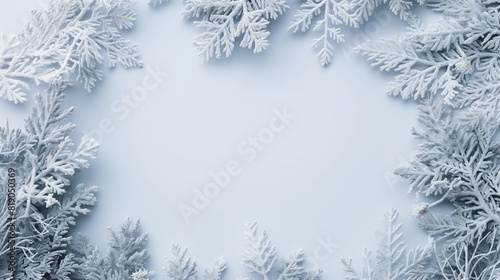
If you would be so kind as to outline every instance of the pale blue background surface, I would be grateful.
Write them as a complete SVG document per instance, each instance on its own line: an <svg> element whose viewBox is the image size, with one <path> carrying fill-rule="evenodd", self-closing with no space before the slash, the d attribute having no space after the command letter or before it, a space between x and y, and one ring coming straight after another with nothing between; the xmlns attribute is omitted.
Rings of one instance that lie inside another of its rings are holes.
<svg viewBox="0 0 500 280"><path fill-rule="evenodd" d="M356 264L361 262L360 254L364 247L375 249L374 228L381 227L383 213L393 207L400 211L409 244L414 245L425 241L410 213L414 197L406 193L405 183L392 182L388 174L416 147L409 130L415 123L416 104L389 97L384 92L392 76L380 73L359 56L338 48L331 66L323 69L310 46L314 33L294 35L285 31L299 2L294 0L288 13L272 24L269 50L255 57L249 50L237 49L231 58L203 63L198 59L192 38L201 31L181 18L182 1L172 1L159 9L151 9L141 0L136 6L138 20L132 30L125 32L126 37L138 44L145 65L144 69L125 70L120 67L105 73L104 81L99 83L92 94L87 94L78 86L68 91L67 106L77 107L72 119L78 126L73 136L80 138L84 133L98 128L102 119L109 119L114 131L104 135L98 159L78 177L78 181L99 186L98 202L89 216L81 220L77 230L85 233L104 250L108 239L107 226L115 228L127 217L140 218L144 230L150 233L151 269L156 271L156 279L165 279L162 269L171 241L189 247L189 253L198 262L200 271L222 254L230 263L225 279L243 278L248 276L241 265L240 247L244 246L243 231L245 222L256 220L266 230L282 255L301 248L312 258L321 241L329 238L340 246L318 264L324 271L324 279L342 279L345 275L341 268L339 257L353 257ZM191 203L195 188L200 189L211 180L209 172L223 170L230 160L239 161L242 170L220 194L187 225L178 210L180 203ZM297 117L249 163L238 151L238 145L269 125L274 109L285 108ZM39 6L39 1L5 2L0 3L0 30L16 32L29 17L29 9ZM148 74L147 68L157 68L170 74L125 116L116 109L123 108L122 96L130 95ZM20 125L29 112L32 102L19 107L0 101L0 120L8 117L11 124ZM404 30L404 24L392 17L383 30L385 35ZM361 36L362 31L346 37ZM382 31L373 33L376 38Z"/></svg>

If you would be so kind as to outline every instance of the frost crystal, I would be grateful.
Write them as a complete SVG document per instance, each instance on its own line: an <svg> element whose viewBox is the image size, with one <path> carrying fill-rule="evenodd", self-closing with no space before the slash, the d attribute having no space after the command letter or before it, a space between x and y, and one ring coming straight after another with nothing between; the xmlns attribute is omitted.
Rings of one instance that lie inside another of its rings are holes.
<svg viewBox="0 0 500 280"><path fill-rule="evenodd" d="M109 68L113 68L118 63L122 64L125 68L142 66L135 46L122 37L119 30L132 28L135 20L135 13L130 8L134 1L128 0L107 1L103 0L48 0L48 7L43 11L32 10L32 18L19 34L9 37L0 34L0 96L9 101L17 103L26 101L26 90L30 89L27 81L33 81L38 85L42 83L51 84L59 80L69 81L71 75L76 75L76 80L82 84L89 93L97 81L102 79L103 75L102 71L98 70L99 65L106 61Z"/></svg>
<svg viewBox="0 0 500 280"><path fill-rule="evenodd" d="M500 39L498 32L500 25L500 12L498 8L500 1L495 0L483 1L429 0L427 4L435 11L443 13L444 17L437 23L426 25L419 23L411 25L406 35L400 38L385 38L378 41L366 43L356 49L365 56L383 71L396 71L397 75L394 81L390 84L388 93L395 96L400 96L404 99L412 98L419 99L439 94L444 97L444 102L456 108L471 106L491 110L496 110L500 101L500 85L498 81L500 77Z"/></svg>
<svg viewBox="0 0 500 280"><path fill-rule="evenodd" d="M397 223L398 211L392 210L385 215L384 220L385 230L377 233L379 247L374 257L373 252L366 250L363 256L366 260L366 264L361 274L357 273L350 260L342 259L345 269L348 274L347 280L377 280L381 279L388 280L397 280L401 279L414 280L425 279L428 272L427 268L433 255L433 248L434 242L430 238L428 243L422 248L418 247L414 249L408 250L402 237L403 235L400 229L402 225Z"/></svg>
<svg viewBox="0 0 500 280"><path fill-rule="evenodd" d="M397 15L403 20L413 23L416 19L410 10L414 2L423 3L423 0L414 1L410 0L353 0L349 1L345 0L307 0L301 6L294 19L287 30L297 32L306 32L310 27L314 18L320 18L314 23L313 31L321 31L320 36L313 41L312 47L319 49L318 56L323 66L329 65L332 60L334 49L334 43L338 44L344 42L344 36L341 29L337 26L344 25L348 25L355 28L360 28L365 21L367 21L377 7L384 4L388 4L392 12Z"/></svg>
<svg viewBox="0 0 500 280"><path fill-rule="evenodd" d="M253 49L253 53L260 53L268 47L268 37L270 33L267 28L271 20L277 19L288 7L285 0L186 0L183 15L186 19L194 18L201 19L194 22L197 27L207 30L195 38L197 50L200 57L205 61L207 61L214 56L219 59L223 52L227 58L232 54L237 38L241 37L239 46L243 48Z"/></svg>

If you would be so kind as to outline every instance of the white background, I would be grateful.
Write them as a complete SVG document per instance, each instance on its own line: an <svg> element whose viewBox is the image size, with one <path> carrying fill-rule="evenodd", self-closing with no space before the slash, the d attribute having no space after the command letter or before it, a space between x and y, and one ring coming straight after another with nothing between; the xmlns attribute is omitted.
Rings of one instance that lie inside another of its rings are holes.
<svg viewBox="0 0 500 280"><path fill-rule="evenodd" d="M374 229L382 226L381 220L385 212L393 208L400 211L408 244L415 245L425 240L410 212L414 197L406 192L406 185L388 174L417 147L409 131L415 124L416 103L386 96L384 92L393 75L380 73L358 55L349 52L349 45L337 49L332 66L323 68L309 47L316 33L294 34L285 31L299 2L291 2L292 9L271 26L270 48L258 56L247 50L237 49L232 57L203 64L197 56L192 37L202 32L180 16L183 6L182 1L172 1L163 7L152 9L142 0L135 6L138 13L136 27L124 33L125 37L138 44L145 65L143 69L125 70L121 67L105 72L105 77L89 95L78 86L69 89L65 105L77 107L71 120L78 124L73 137L78 138L98 128L102 119L110 119L115 130L101 137L100 153L89 169L80 174L77 181L99 186L98 202L89 216L81 219L76 230L87 234L94 243L107 250L108 226L115 228L128 217L140 219L144 230L149 233L150 268L156 271L156 279L167 279L162 270L172 242L188 247L189 253L199 263L199 270L209 266L213 259L223 255L229 262L226 279L249 277L242 266L240 252L244 242L244 223L255 220L266 230L282 256L302 247L308 258L313 258L315 249L327 238L340 245L318 264L324 271L324 279L342 279L345 275L341 268L340 257L352 257L357 265L361 263L360 255L364 247L376 249ZM187 224L179 213L180 203L190 204L195 190L212 181L208 173L222 171L230 160L239 161L242 173L231 178L231 183ZM249 163L238 151L238 145L268 126L275 110L285 108L297 117ZM158 68L170 74L123 118L111 106L139 86L148 74L147 68ZM0 4L0 31L17 32L28 19L30 9L39 7L39 1L5 1ZM348 41L404 32L404 24L393 16L378 29L373 25L362 31L346 31ZM0 102L0 119L8 119L13 126L20 126L28 114L33 100L31 95L27 104L17 105Z"/></svg>

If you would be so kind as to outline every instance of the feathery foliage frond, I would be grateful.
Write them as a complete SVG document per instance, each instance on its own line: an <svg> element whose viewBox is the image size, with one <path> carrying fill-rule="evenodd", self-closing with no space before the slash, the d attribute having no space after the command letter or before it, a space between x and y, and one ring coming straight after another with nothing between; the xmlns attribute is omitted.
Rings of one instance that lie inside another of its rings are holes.
<svg viewBox="0 0 500 280"><path fill-rule="evenodd" d="M206 30L195 38L196 45L199 55L203 61L207 61L213 57L220 59L223 53L227 58L231 55L234 49L237 39L240 39L239 44L240 48L245 48L252 49L254 53L259 53L266 49L269 45L268 40L270 33L267 28L271 20L277 19L288 7L285 0L186 0L183 15L187 20L192 18L199 19L194 22L197 27Z"/></svg>
<svg viewBox="0 0 500 280"><path fill-rule="evenodd" d="M342 259L345 269L348 274L347 280L377 280L381 279L388 280L400 280L404 279L411 280L416 280L429 279L425 277L429 272L428 268L433 254L434 243L431 238L425 246L409 250L408 249L402 237L401 224L397 223L397 219L399 215L397 211L393 209L384 216L384 230L377 233L379 247L375 254L367 249L363 255L366 263L360 275L353 267L351 260Z"/></svg>
<svg viewBox="0 0 500 280"><path fill-rule="evenodd" d="M108 67L113 68L118 63L127 68L142 66L136 46L122 37L119 30L132 28L136 15L131 9L133 1L129 0L108 1L98 0L48 0L48 7L43 10L32 10L32 20L27 23L20 33L9 37L0 34L0 98L16 103L21 103L27 100L26 94L29 89L29 81L33 81L38 85L42 83L51 84L61 80L71 82L71 75L75 75L78 82L82 83L85 89L90 92L98 80L103 79L103 72L97 69L105 60Z"/></svg>

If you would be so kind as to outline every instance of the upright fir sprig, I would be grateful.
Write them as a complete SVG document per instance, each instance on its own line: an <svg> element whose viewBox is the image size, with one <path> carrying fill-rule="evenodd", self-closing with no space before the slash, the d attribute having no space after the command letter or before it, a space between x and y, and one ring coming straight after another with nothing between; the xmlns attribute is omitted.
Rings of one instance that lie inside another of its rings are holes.
<svg viewBox="0 0 500 280"><path fill-rule="evenodd" d="M278 274L278 280L320 280L322 272L320 269L308 270L304 267L305 257L301 250L292 253L288 256L279 261L277 254L277 250L271 242L265 230L261 231L256 222L251 222L246 225L245 235L247 242L247 246L242 249L243 260L243 264L250 273L257 275L264 280L269 280L272 272L276 270Z"/></svg>
<svg viewBox="0 0 500 280"><path fill-rule="evenodd" d="M78 265L71 279L78 280L92 279L113 280L129 279L132 280L148 280L154 273L146 269L146 263L149 257L149 252L145 249L147 238L147 234L143 233L138 220L134 222L129 218L121 224L118 232L108 228L111 235L108 254L104 256L99 248L91 245L88 239L84 235L80 235L72 249L76 255L75 259Z"/></svg>
<svg viewBox="0 0 500 280"><path fill-rule="evenodd" d="M275 246L272 245L270 240L267 235L266 231L260 232L256 222L247 224L247 231L244 233L248 242L247 248L244 248L242 252L243 256L243 263L250 273L254 273L260 276L265 280L267 280L271 271L275 266L277 261L277 252Z"/></svg>
<svg viewBox="0 0 500 280"><path fill-rule="evenodd" d="M318 49L318 56L323 67L330 64L333 58L334 52L334 46L344 42L344 36L340 26L344 25L356 28L361 28L363 24L371 17L375 9L382 5L387 4L392 12L403 20L412 24L417 20L411 10L414 3L422 4L424 0L319 0L306 0L300 7L288 29L289 31L298 32L304 32L308 31L313 23L313 20L317 18L312 29L320 35L312 42L312 47Z"/></svg>
<svg viewBox="0 0 500 280"><path fill-rule="evenodd" d="M363 255L365 259L365 265L361 273L357 272L353 266L351 261L343 258L344 270L348 273L347 280L416 280L427 279L430 272L429 267L433 254L434 246L434 242L431 238L425 246L409 250L403 239L403 235L401 231L401 224L397 222L399 214L393 209L384 215L384 230L378 231L377 233L379 248L375 253L366 249Z"/></svg>
<svg viewBox="0 0 500 280"><path fill-rule="evenodd" d="M430 24L417 23L410 26L409 30L404 36L387 38L372 42L368 42L355 49L360 53L367 57L373 66L377 66L383 71L393 71L397 73L395 80L389 85L388 94L404 98L420 99L440 94L444 97L444 102L456 108L461 108L470 106L490 110L497 110L500 103L500 38L497 33L500 26L500 12L498 8L500 1L494 0L486 1L444 0L429 0L427 4L435 11L445 15L439 22Z"/></svg>
<svg viewBox="0 0 500 280"><path fill-rule="evenodd" d="M318 269L312 270L307 270L304 264L306 258L301 250L293 252L283 259L278 259L277 250L272 244L265 231L260 231L256 222L247 223L245 234L247 242L246 246L242 248L243 264L251 274L258 275L260 279L269 280L271 275L277 273L277 280L320 280L322 271ZM187 248L182 248L177 244L172 244L171 251L172 257L167 258L167 265L164 269L169 279L176 280L182 280L197 279L197 265L195 261L187 255ZM226 261L222 258L217 258L210 269L205 269L203 275L204 280L221 280L226 267Z"/></svg>
<svg viewBox="0 0 500 280"><path fill-rule="evenodd" d="M171 244L171 253L173 257L167 259L167 265L164 269L169 279L176 280L187 280L191 278L197 279L197 265L195 261L193 261L191 257L187 256L187 248L182 248L177 244ZM202 277L206 280L221 280L224 272L226 268L226 261L222 257L215 260L214 264L211 269L205 269Z"/></svg>
<svg viewBox="0 0 500 280"><path fill-rule="evenodd" d="M206 30L195 38L196 47L199 55L203 61L207 61L213 57L220 59L223 53L227 58L232 54L237 40L239 40L239 46L243 48L253 49L253 53L259 53L266 49L269 45L268 40L270 33L267 28L271 20L277 19L288 7L285 0L186 0L183 16L188 19L192 18L199 19L194 22L197 27Z"/></svg>
<svg viewBox="0 0 500 280"><path fill-rule="evenodd" d="M0 178L2 185L7 186L6 170L13 169L16 174L16 194L15 198L14 210L8 212L14 214L14 244L7 245L7 238L2 239L0 255L0 274L15 279L70 279L69 275L75 270L76 265L73 254L68 252L67 248L71 243L71 236L67 233L71 227L75 225L75 217L90 212L89 207L95 203L96 186L86 187L82 184L74 185L74 175L82 168L88 167L89 161L95 157L99 145L91 138L83 137L77 147L73 148L74 143L69 135L75 124L64 122L73 109L61 110L64 95L65 83L55 82L50 86L45 95L35 94L36 104L26 121L25 130L4 128L0 129ZM11 235L12 225L3 214L0 218L1 236ZM11 250L15 251L16 263L14 271L7 271L5 266ZM3 194L0 198L0 207L5 207L7 196Z"/></svg>
<svg viewBox="0 0 500 280"><path fill-rule="evenodd" d="M24 27L20 33L10 37L0 34L0 97L13 103L25 102L29 85L28 81L33 81L38 85L42 83L51 84L61 79L68 81L73 81L72 75L90 92L97 81L103 79L103 72L98 68L105 60L109 68L114 68L118 62L127 68L142 66L136 46L132 44L121 36L120 30L132 28L136 17L135 13L131 8L133 0L125 0L110 1L102 0L48 0L46 9L32 11L32 19Z"/></svg>

